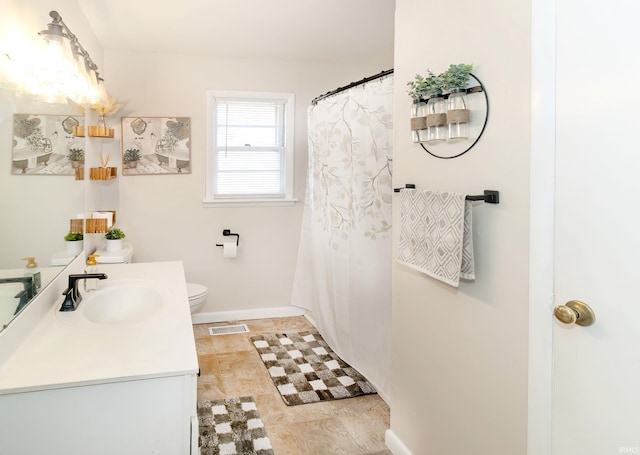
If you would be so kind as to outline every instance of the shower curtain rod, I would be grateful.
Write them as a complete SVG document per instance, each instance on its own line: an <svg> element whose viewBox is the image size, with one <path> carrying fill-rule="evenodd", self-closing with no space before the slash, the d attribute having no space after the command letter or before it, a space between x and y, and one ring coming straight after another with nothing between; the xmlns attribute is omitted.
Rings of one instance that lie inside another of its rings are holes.
<svg viewBox="0 0 640 455"><path fill-rule="evenodd" d="M341 92L349 89L366 83L383 77L394 73L394 68L380 72L380 73L349 84L343 87L340 87L336 89L314 98L311 102L312 105L316 105L318 101Z"/></svg>

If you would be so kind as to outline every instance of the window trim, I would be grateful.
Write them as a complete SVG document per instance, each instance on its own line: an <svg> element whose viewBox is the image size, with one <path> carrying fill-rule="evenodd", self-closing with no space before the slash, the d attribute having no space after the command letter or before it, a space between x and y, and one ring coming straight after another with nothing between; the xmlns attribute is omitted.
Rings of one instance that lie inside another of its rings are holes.
<svg viewBox="0 0 640 455"><path fill-rule="evenodd" d="M294 196L294 153L295 97L294 93L277 92L228 91L220 90L207 90L207 125L206 129L207 143L205 197L202 202L205 207L281 206L292 206L298 201ZM285 101L285 127L284 180L284 196L276 197L268 195L236 195L220 197L214 195L215 179L216 175L215 168L215 152L216 98L243 99L261 101L279 99Z"/></svg>

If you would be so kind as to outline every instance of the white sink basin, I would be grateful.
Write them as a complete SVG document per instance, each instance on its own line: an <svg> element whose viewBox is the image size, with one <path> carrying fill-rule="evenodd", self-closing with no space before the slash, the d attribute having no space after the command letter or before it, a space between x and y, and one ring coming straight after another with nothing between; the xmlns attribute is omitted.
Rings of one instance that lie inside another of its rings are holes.
<svg viewBox="0 0 640 455"><path fill-rule="evenodd" d="M87 319L93 322L101 324L116 324L140 322L151 317L161 308L163 300L163 294L153 287L141 285L112 286L103 290L90 293L80 304L83 310L82 312Z"/></svg>
<svg viewBox="0 0 640 455"><path fill-rule="evenodd" d="M165 304L166 298L165 293L151 282L140 280L123 280L118 282L105 283L104 287L96 291L88 293L82 290L82 283L79 284L82 300L75 311L67 312L57 311L58 320L76 326L86 325L88 321L97 324L115 326L142 322L151 318L159 312Z"/></svg>

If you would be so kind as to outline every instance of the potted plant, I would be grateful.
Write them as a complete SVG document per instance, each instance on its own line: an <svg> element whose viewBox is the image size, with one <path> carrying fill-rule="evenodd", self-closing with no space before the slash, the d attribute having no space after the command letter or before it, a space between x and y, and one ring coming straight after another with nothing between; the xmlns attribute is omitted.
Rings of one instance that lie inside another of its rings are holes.
<svg viewBox="0 0 640 455"><path fill-rule="evenodd" d="M125 151L123 155L123 161L125 165L129 168L135 168L137 165L137 163L141 158L140 150L136 148L130 148Z"/></svg>
<svg viewBox="0 0 640 455"><path fill-rule="evenodd" d="M70 232L64 236L65 244L66 242L67 252L74 255L74 256L81 253L83 246L83 233L74 233Z"/></svg>
<svg viewBox="0 0 640 455"><path fill-rule="evenodd" d="M414 103L421 101L425 101L428 96L427 87L427 82L425 78L420 74L416 74L414 80L407 82L409 96L413 99Z"/></svg>
<svg viewBox="0 0 640 455"><path fill-rule="evenodd" d="M105 234L106 244L106 252L118 252L122 250L122 246L123 240L126 236L124 232L120 229L115 227L111 227Z"/></svg>
<svg viewBox="0 0 640 455"><path fill-rule="evenodd" d="M81 167L84 163L84 153L83 149L76 147L69 148L67 157L71 162L73 169Z"/></svg>
<svg viewBox="0 0 640 455"><path fill-rule="evenodd" d="M407 83L409 96L414 100L411 107L411 126L413 141L416 143L426 139L426 117L427 113L426 108L427 107L428 87L426 79L421 74L416 74L414 80Z"/></svg>
<svg viewBox="0 0 640 455"><path fill-rule="evenodd" d="M469 77L473 69L473 65L463 64L456 64L458 65L451 64L447 70L441 75L443 82L443 86L444 90L450 91L454 89L466 89Z"/></svg>
<svg viewBox="0 0 640 455"><path fill-rule="evenodd" d="M452 65L442 74L444 85L444 89L448 91L449 95L447 101L447 117L449 141L453 142L468 139L468 126L470 119L470 111L467 106L467 86L470 74L473 68L473 65L462 64Z"/></svg>
<svg viewBox="0 0 640 455"><path fill-rule="evenodd" d="M446 106L443 94L445 85L445 81L442 74L438 76L429 70L429 74L425 81L425 90L428 96L426 122L426 136L423 140L430 144L434 144L446 140L447 129Z"/></svg>

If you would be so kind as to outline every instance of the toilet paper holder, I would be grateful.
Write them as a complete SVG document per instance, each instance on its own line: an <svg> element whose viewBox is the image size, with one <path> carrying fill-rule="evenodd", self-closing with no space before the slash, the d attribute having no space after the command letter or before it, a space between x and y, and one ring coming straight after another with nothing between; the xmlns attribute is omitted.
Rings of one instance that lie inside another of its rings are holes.
<svg viewBox="0 0 640 455"><path fill-rule="evenodd" d="M239 246L239 234L235 233L230 233L232 232L228 229L224 229L223 232L223 236L235 236L237 237L236 241L236 245ZM225 245L221 244L216 244L216 246L222 247Z"/></svg>

